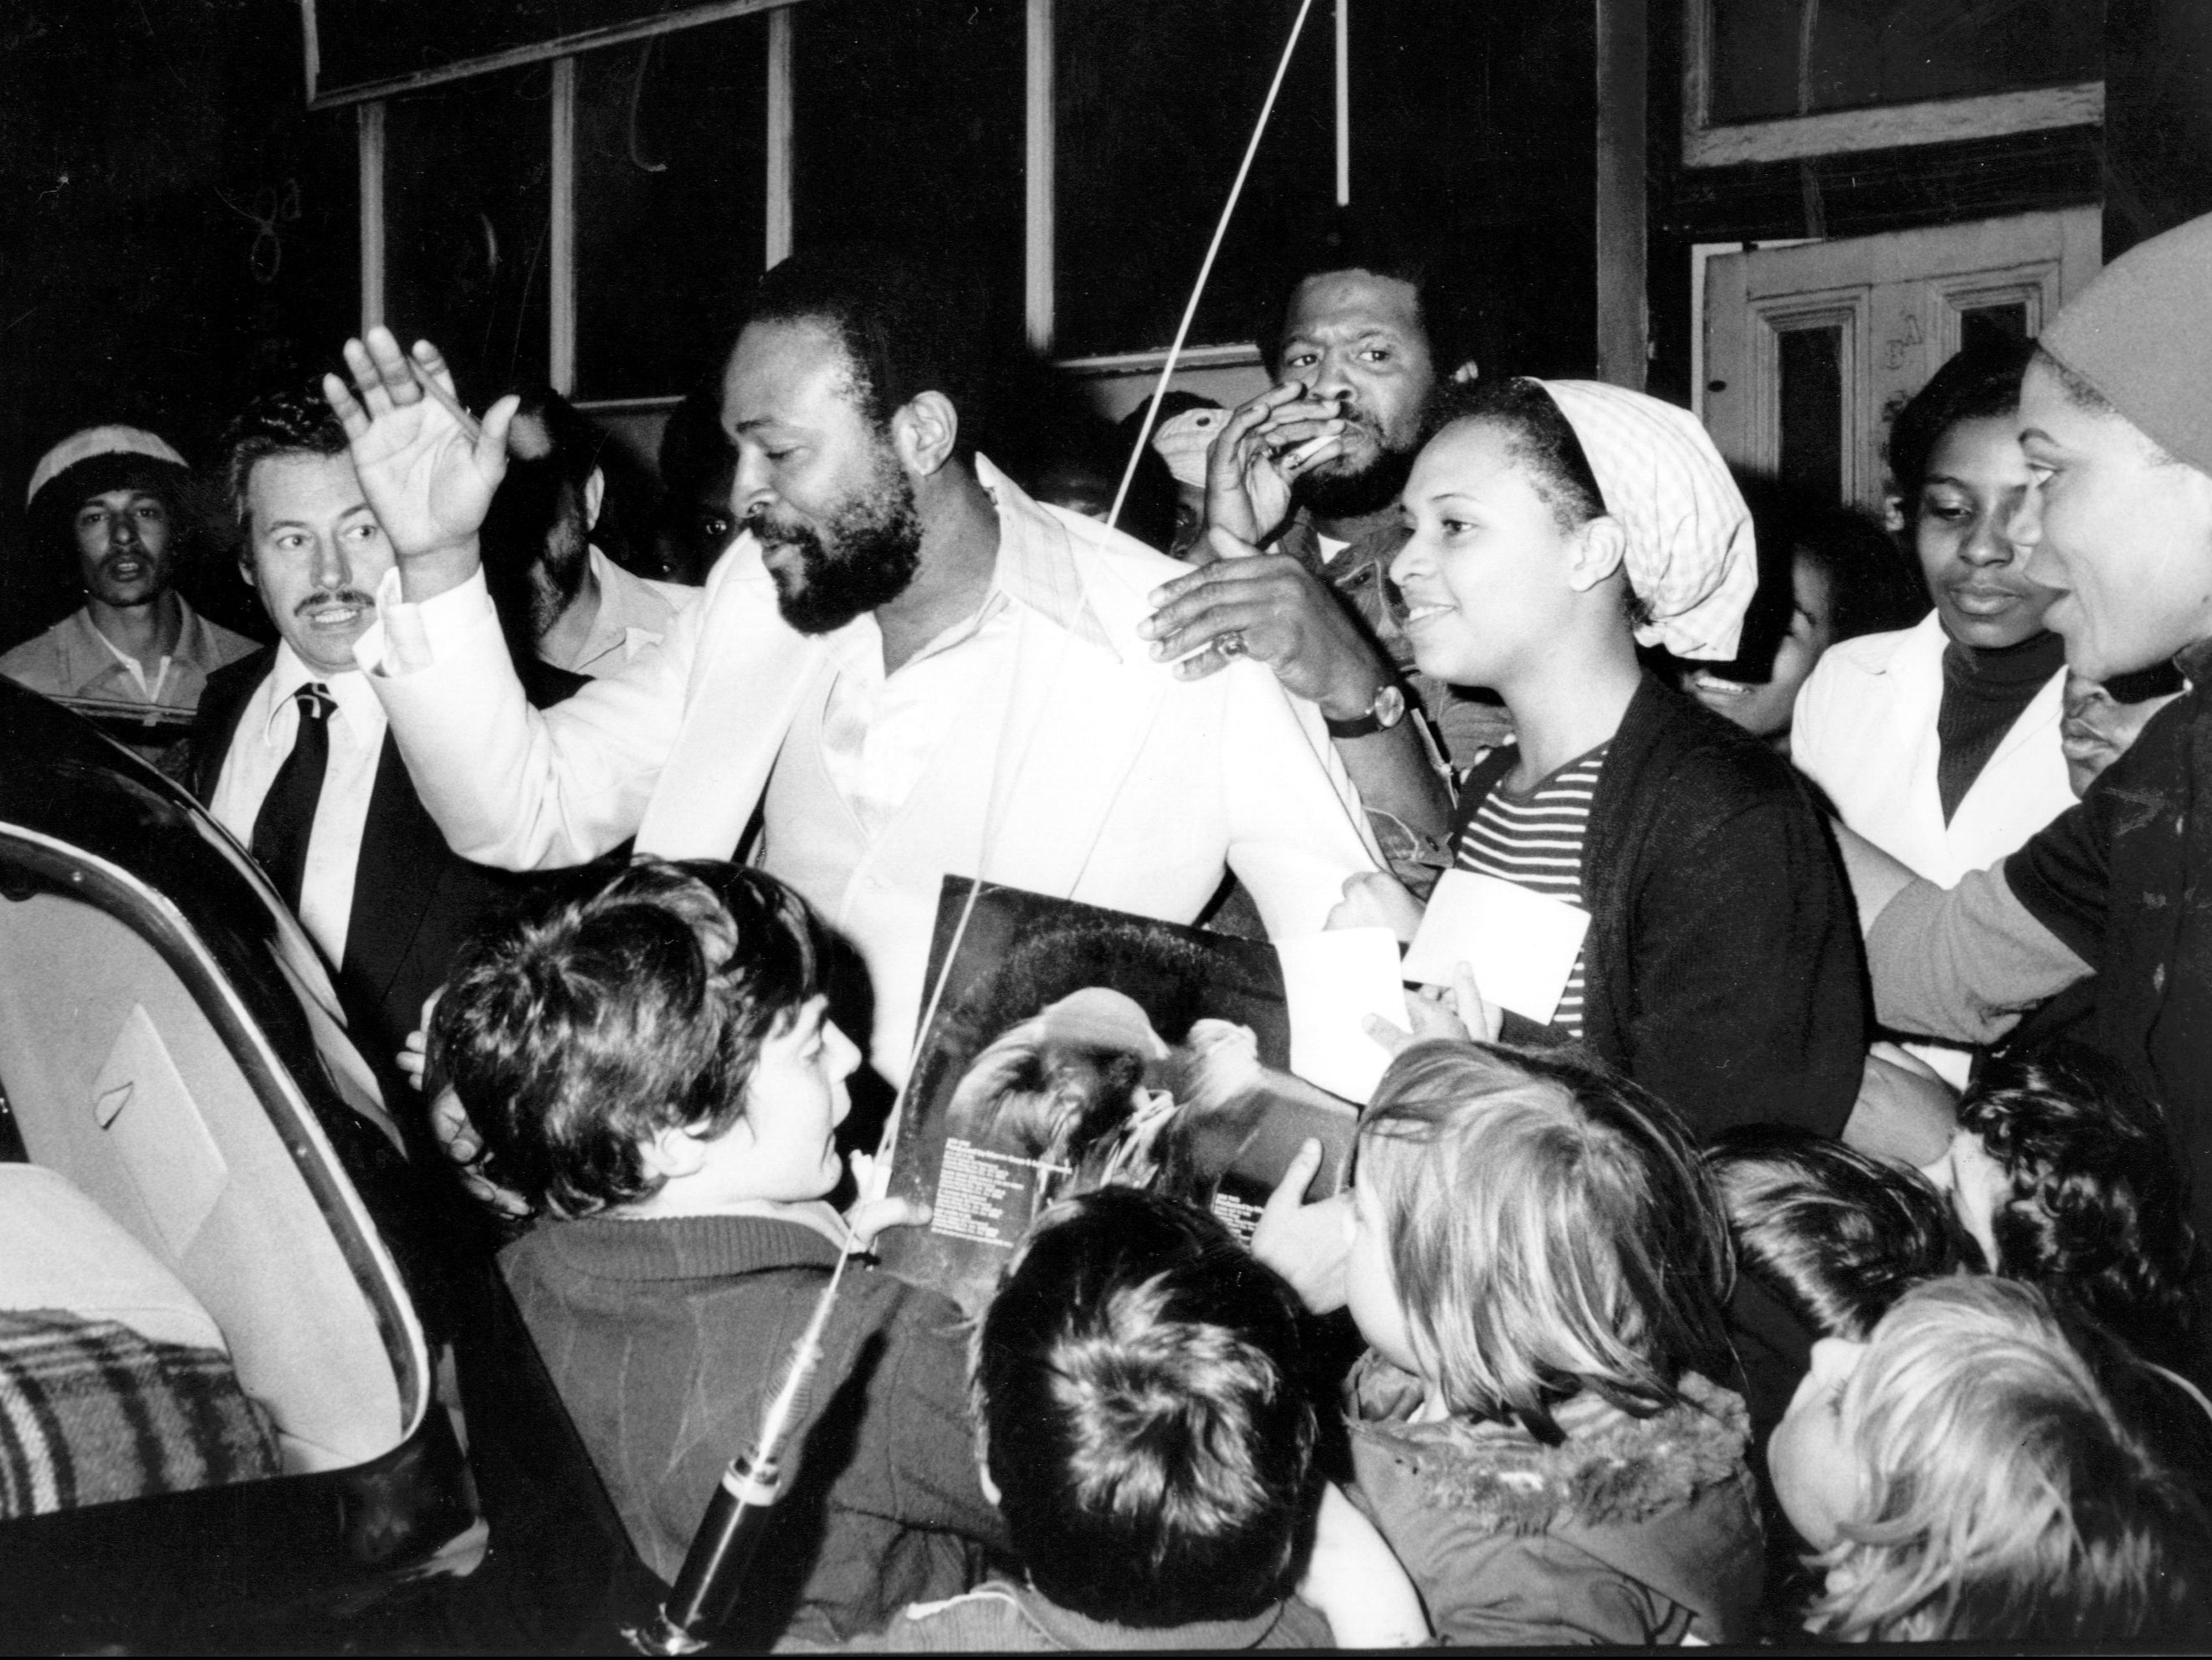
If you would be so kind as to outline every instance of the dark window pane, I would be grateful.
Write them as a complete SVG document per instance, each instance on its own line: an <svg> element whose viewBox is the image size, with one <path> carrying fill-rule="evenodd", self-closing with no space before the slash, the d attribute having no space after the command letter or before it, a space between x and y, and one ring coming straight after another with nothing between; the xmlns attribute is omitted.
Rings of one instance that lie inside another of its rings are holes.
<svg viewBox="0 0 2212 1660"><path fill-rule="evenodd" d="M1058 351L1074 356L1164 347L1171 341L1297 10L1294 0L1240 0L1235 4L1193 3L1191 0L1088 0L1056 8ZM1191 344L1250 339L1256 314L1276 299L1284 251L1312 242L1334 200L1334 122L1329 8L1316 3L1191 332Z"/></svg>
<svg viewBox="0 0 2212 1660"><path fill-rule="evenodd" d="M2027 308L2025 301L1972 307L1960 313L1961 350L1974 350L2018 342L2027 338Z"/></svg>
<svg viewBox="0 0 2212 1660"><path fill-rule="evenodd" d="M1790 329L1779 333L1779 473L1784 479L1831 501L1841 501L1843 422L1839 326Z"/></svg>
<svg viewBox="0 0 2212 1660"><path fill-rule="evenodd" d="M386 120L386 321L404 341L427 337L443 350L467 399L479 405L520 379L545 376L549 353L548 258L550 66L541 64L498 76L467 81L393 101Z"/></svg>
<svg viewBox="0 0 2212 1660"><path fill-rule="evenodd" d="M669 35L633 47L586 54L577 59L576 171L577 391L583 397L600 398L679 394L704 376L764 256L766 17L753 16Z"/></svg>
<svg viewBox="0 0 2212 1660"><path fill-rule="evenodd" d="M2102 0L1711 0L1711 117L1718 123L1978 94L2097 79L2102 74ZM1814 19L1809 63L1801 64L1802 24L1808 14Z"/></svg>
<svg viewBox="0 0 2212 1660"><path fill-rule="evenodd" d="M1024 251L1024 5L1017 0L812 0L793 9L794 154L793 238L798 248L851 240L954 252L975 265L1007 318L1020 319Z"/></svg>

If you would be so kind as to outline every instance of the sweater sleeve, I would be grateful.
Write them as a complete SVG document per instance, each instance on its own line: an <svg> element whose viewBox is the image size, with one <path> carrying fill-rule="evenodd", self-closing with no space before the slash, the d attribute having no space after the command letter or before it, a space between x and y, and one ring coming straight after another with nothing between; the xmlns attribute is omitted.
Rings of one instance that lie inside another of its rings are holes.
<svg viewBox="0 0 2212 1660"><path fill-rule="evenodd" d="M1860 1086L1869 1029L1864 964L1854 911L1833 852L1808 805L1795 794L1769 795L1711 824L1693 842L1656 864L1636 899L1630 1023L1622 1033L1624 1069L1680 1112L1700 1138L1749 1122L1796 1123L1830 1135L1841 1131Z"/></svg>
<svg viewBox="0 0 2212 1660"><path fill-rule="evenodd" d="M983 1495L979 1475L975 1422L968 1383L968 1326L957 1306L936 1293L904 1287L888 1329L890 1343L884 1364L872 1376L866 1421L882 1427L880 1444L892 1517L906 1525L953 1532L998 1549L1005 1549L1005 1527L996 1506Z"/></svg>
<svg viewBox="0 0 2212 1660"><path fill-rule="evenodd" d="M1950 889L1917 880L1893 897L1879 915L1866 941L1879 1019L1895 1030L1977 1044L1991 1043L2012 1027L2021 1013L2091 973L2088 938L2055 909L2051 924L2014 892L2020 854L1988 871L1969 873ZM2068 933L2082 941L2078 950Z"/></svg>

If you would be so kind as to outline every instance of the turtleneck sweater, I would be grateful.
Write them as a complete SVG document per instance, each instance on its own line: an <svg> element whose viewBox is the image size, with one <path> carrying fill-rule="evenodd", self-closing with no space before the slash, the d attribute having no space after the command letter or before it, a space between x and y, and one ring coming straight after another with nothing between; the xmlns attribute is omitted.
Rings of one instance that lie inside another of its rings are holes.
<svg viewBox="0 0 2212 1660"><path fill-rule="evenodd" d="M1948 826L1956 809L2018 718L2064 661L2063 638L2045 629L2009 648L1977 648L1951 640L1945 647L1942 660L1943 688L1936 721L1939 744L1938 791L1944 822Z"/></svg>

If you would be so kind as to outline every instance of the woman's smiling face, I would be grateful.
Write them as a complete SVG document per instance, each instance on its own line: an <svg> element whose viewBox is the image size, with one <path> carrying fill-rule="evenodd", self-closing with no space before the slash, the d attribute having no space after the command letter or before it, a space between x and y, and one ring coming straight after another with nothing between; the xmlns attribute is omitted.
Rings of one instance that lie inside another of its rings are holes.
<svg viewBox="0 0 2212 1660"><path fill-rule="evenodd" d="M1522 664L1543 655L1559 635L1576 596L1568 575L1571 550L1579 532L1563 528L1504 426L1480 420L1454 423L1433 437L1418 458L1401 500L1411 536L1389 570L1407 605L1406 629L1421 671L1454 684L1503 688Z"/></svg>

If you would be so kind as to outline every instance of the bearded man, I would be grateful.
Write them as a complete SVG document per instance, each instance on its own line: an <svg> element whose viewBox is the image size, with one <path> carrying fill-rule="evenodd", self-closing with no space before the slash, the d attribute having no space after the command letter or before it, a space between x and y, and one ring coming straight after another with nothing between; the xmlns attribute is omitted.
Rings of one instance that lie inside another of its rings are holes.
<svg viewBox="0 0 2212 1660"><path fill-rule="evenodd" d="M1160 590L1150 629L1158 654L1180 662L1179 673L1202 678L1239 654L1267 663L1292 693L1315 702L1370 809L1439 841L1449 827L1449 796L1437 759L1468 765L1504 733L1502 711L1469 700L1414 669L1386 571L1407 537L1398 498L1424 438L1424 411L1440 378L1471 379L1477 371L1454 308L1420 259L1382 249L1343 254L1340 264L1303 274L1292 285L1266 356L1276 384L1233 412L1208 453L1205 568Z"/></svg>
<svg viewBox="0 0 2212 1660"><path fill-rule="evenodd" d="M856 947L873 981L873 1065L895 1085L908 1070L943 877L965 875L1179 922L1195 919L1233 867L1276 937L1319 931L1346 879L1376 865L1357 797L1310 706L1301 708L1256 664L1192 682L1152 658L1138 632L1148 593L1186 568L1095 522L1033 502L975 448L985 350L958 292L917 265L866 249L794 256L763 277L722 378L722 423L738 453L732 508L745 530L661 645L552 711L530 711L514 679L480 572L476 532L504 466L511 399L493 406L474 440L418 380L446 374L434 348L418 343L411 366L386 331L347 345L354 386L325 381L398 561L379 595L380 621L357 648L425 802L458 853L513 869L558 866L596 857L634 834L641 853L749 859L795 886Z"/></svg>

